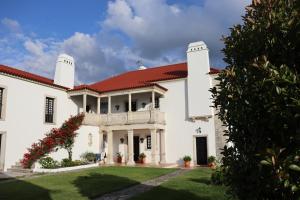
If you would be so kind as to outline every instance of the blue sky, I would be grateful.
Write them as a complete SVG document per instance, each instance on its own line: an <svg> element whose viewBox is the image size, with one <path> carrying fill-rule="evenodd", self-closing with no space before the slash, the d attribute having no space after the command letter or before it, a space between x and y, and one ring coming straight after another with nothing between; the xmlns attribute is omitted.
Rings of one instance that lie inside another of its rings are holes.
<svg viewBox="0 0 300 200"><path fill-rule="evenodd" d="M241 16L244 12L244 7L251 1L231 0L120 0L42 0L28 0L24 1L10 0L0 0L0 63L30 71L53 79L56 58L59 53L67 53L75 58L76 66L76 83L90 83L119 73L123 71L136 69L136 62L141 61L146 67L157 66L172 63L181 62L186 60L185 50L189 42L202 40L206 42L210 50L211 65L221 68L225 66L220 51L224 45L220 40L222 35L228 34L228 28L237 23L241 23Z"/></svg>

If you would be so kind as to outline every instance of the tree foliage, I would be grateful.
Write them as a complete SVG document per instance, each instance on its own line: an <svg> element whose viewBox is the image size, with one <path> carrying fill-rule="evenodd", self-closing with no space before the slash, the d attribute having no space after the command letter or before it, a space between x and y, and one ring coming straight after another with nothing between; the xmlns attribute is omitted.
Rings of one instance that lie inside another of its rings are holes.
<svg viewBox="0 0 300 200"><path fill-rule="evenodd" d="M220 109L218 116L227 128L226 134L232 146L223 148L223 164L226 184L229 186L231 194L235 195L240 199L297 199L300 195L300 79L299 75L300 67L300 0L253 0L251 5L246 8L246 13L243 17L243 24L237 25L232 28L229 36L224 38L225 47L223 51L225 55L224 61L229 65L218 75L219 85L212 89L214 100L214 105Z"/></svg>
<svg viewBox="0 0 300 200"><path fill-rule="evenodd" d="M62 124L62 126L58 129L55 128L50 131L45 137L37 142L32 144L31 146L32 147L27 149L27 153L24 154L21 163L24 168L29 168L38 160L46 156L57 149L57 147L63 148L67 150L69 158L68 158L71 162L72 160L72 150L77 133L75 131L79 129L82 124L84 118L84 114L83 113L72 117L72 116Z"/></svg>

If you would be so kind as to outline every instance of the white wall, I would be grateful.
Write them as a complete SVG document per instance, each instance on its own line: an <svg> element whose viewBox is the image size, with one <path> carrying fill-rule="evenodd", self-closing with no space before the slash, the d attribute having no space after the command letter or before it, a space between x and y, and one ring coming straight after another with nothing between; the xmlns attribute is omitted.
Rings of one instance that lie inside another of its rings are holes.
<svg viewBox="0 0 300 200"><path fill-rule="evenodd" d="M168 89L166 93L164 98L161 98L161 106L160 110L165 112L166 118L166 163L182 163L182 157L186 155L190 155L195 163L196 159L194 149L194 137L199 136L207 136L208 148L208 156L212 155L214 156L216 155L215 146L215 138L214 119L210 118L207 122L205 121L198 121L192 122L188 117L188 112L187 79L176 80L163 82L159 84ZM202 131L201 135L195 131L200 127Z"/></svg>
<svg viewBox="0 0 300 200"><path fill-rule="evenodd" d="M6 143L4 168L5 170L13 165L22 158L27 148L31 146L33 142L35 142L44 137L45 133L49 132L53 128L57 128L72 115L76 115L78 109L75 103L69 99L67 93L64 91L18 79L2 75L0 75L0 85L3 85L7 87L7 103L5 120L0 122L0 132L6 132ZM76 158L86 150L96 151L98 147L96 149L98 138L98 127L83 127L78 131L80 135L76 139L76 143L74 149L74 158ZM56 124L48 124L44 123L45 97L48 95L56 98ZM88 133L90 132L94 135L95 141L91 148L87 143ZM55 152L57 158L66 157L65 151Z"/></svg>

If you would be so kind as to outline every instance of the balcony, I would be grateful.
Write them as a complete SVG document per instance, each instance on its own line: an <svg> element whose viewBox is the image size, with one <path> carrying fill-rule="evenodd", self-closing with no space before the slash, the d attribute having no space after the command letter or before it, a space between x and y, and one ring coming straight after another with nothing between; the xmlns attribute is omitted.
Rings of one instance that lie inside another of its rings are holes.
<svg viewBox="0 0 300 200"><path fill-rule="evenodd" d="M100 114L86 113L85 118L83 124L86 125L101 126L99 125L105 126L120 125L141 124L165 124L165 114L162 112L158 110L146 110L148 111L127 112L116 113L106 114Z"/></svg>

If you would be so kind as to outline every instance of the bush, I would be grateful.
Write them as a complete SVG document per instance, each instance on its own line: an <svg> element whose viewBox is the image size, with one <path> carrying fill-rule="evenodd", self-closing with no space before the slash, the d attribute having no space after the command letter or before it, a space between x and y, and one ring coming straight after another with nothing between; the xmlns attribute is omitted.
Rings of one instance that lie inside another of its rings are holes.
<svg viewBox="0 0 300 200"><path fill-rule="evenodd" d="M183 161L187 162L190 161L191 161L191 157L187 155L183 157Z"/></svg>
<svg viewBox="0 0 300 200"><path fill-rule="evenodd" d="M76 166L89 164L85 161L77 160L73 161L68 158L66 158L62 160L60 164L61 167L71 167Z"/></svg>
<svg viewBox="0 0 300 200"><path fill-rule="evenodd" d="M46 158L42 158L39 160L39 164L43 167L41 168L49 169L58 168L59 166L58 161L55 161L53 158L49 157L44 157Z"/></svg>
<svg viewBox="0 0 300 200"><path fill-rule="evenodd" d="M300 84L300 48L300 0L253 0L251 5L247 7L243 24L232 27L230 35L224 38L225 46L223 50L225 57L224 61L229 65L218 76L219 85L212 89L215 107L219 109L219 117L227 128L228 141L234 145L224 148L223 155L224 176L225 184L229 186L231 194L235 195L240 199L252 200L261 199L267 200L272 199L287 199L291 200L300 198Z"/></svg>
<svg viewBox="0 0 300 200"><path fill-rule="evenodd" d="M209 165L210 163L214 163L216 161L216 157L214 156L210 156L209 155L208 160Z"/></svg>
<svg viewBox="0 0 300 200"><path fill-rule="evenodd" d="M147 157L146 156L144 153L140 153L142 154L139 154L139 159L143 159Z"/></svg>
<svg viewBox="0 0 300 200"><path fill-rule="evenodd" d="M62 161L60 163L61 167L69 167L74 166L72 160L68 159L70 158L64 158L66 159L62 159Z"/></svg>
<svg viewBox="0 0 300 200"><path fill-rule="evenodd" d="M96 154L92 152L87 152L83 153L80 157L85 161L90 162L95 162L96 160Z"/></svg>
<svg viewBox="0 0 300 200"><path fill-rule="evenodd" d="M224 175L223 168L219 167L216 168L218 169L213 170L213 172L211 176L211 180L212 184L216 185L220 185L224 184Z"/></svg>

